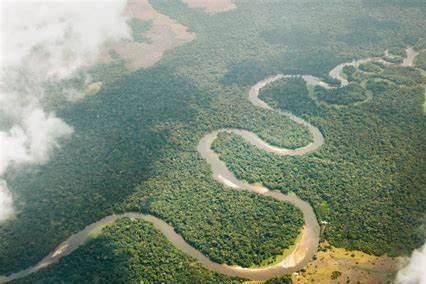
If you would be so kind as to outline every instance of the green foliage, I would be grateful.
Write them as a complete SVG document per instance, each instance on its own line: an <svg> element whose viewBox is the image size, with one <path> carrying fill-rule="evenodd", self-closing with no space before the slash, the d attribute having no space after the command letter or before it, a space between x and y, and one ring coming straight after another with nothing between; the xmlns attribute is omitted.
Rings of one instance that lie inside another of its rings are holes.
<svg viewBox="0 0 426 284"><path fill-rule="evenodd" d="M161 218L170 224L192 245L216 262L221 263L236 264L246 267L260 263L264 260L281 254L283 250L293 245L303 225L303 215L299 210L287 203L279 202L273 199L265 199L255 194L251 194L245 197L236 191L217 192L210 190L206 180L204 184L197 185L189 179L194 176L197 169L193 163L180 164L179 168L186 167L186 172L180 171L184 178L179 182L186 187L185 192L176 193L171 183L158 180L149 181L142 185L157 191L161 190L164 197L158 198L149 205L149 212ZM129 205L131 210L146 210L146 205L140 202L140 198L134 198L134 204ZM155 194L142 196L143 200L150 200ZM188 200L191 195L196 195L192 201ZM204 190L204 194L199 193Z"/></svg>
<svg viewBox="0 0 426 284"><path fill-rule="evenodd" d="M292 282L291 278L287 276L285 277L283 277L270 279L266 281L265 280L265 284L291 284Z"/></svg>
<svg viewBox="0 0 426 284"><path fill-rule="evenodd" d="M289 74L310 74L324 77L335 66L340 63L350 61L354 58L365 58L373 55L382 56L385 49L392 47L406 47L408 38L421 39L426 25L421 13L403 3L384 5L373 5L367 1L354 1L349 3L343 0L329 2L308 0L298 1L270 1L266 2L244 1L238 3L238 9L208 17L198 10L189 9L186 5L177 1L172 2L165 0L151 0L154 8L174 18L179 22L189 26L191 30L197 34L197 39L178 53L185 58L185 62L197 68L185 68L186 75L197 79L198 82L210 82L219 78L223 84L247 87L269 75L280 73ZM401 5L402 9L395 9L395 5ZM422 10L420 2L415 7Z"/></svg>
<svg viewBox="0 0 426 284"><path fill-rule="evenodd" d="M338 89L326 89L320 86L316 86L314 90L314 95L321 101L325 102L329 104L342 105L348 105L363 101L367 98L365 91L359 84L355 83L351 83L346 86Z"/></svg>
<svg viewBox="0 0 426 284"><path fill-rule="evenodd" d="M140 182L151 174L153 162L161 157L161 153L169 135L168 131L155 126L168 120L178 121L188 121L195 114L187 106L185 100L177 100L178 96L192 100L197 93L195 89L181 80L168 76L166 70L162 69L156 71L135 73L106 87L96 96L88 98L84 104L77 104L61 111L59 115L75 128L75 134L53 158L50 163L29 169L22 168L16 173L11 172L9 180L19 197L17 205L18 214L16 221L0 226L0 270L13 269L10 267L26 267L36 262L47 254L59 243L71 234L81 229L86 225L112 213L116 204L125 201ZM167 80L170 86L165 88L158 87L160 78ZM169 90L173 87L176 97L166 99ZM144 86L143 91L137 86ZM139 81L142 85L134 84Z"/></svg>
<svg viewBox="0 0 426 284"><path fill-rule="evenodd" d="M391 255L409 254L411 250L422 245L424 239L418 231L425 211L426 194L422 187L426 183L425 152L425 120L421 110L421 103L423 99L423 88L416 86L409 88L386 82L369 81L366 88L373 93L373 99L368 103L348 108L340 109L319 106L307 95L308 91L302 79L294 79L274 91L265 89L262 98L272 105L293 112L318 126L324 134L326 143L318 152L303 157L282 157L265 153L246 143L239 137L228 134L221 136L216 148L220 155L237 177L252 183L260 182L269 188L279 189L285 192L292 191L312 204L320 220L329 221L324 236L334 245L351 249L359 249L369 253L379 254L387 253Z"/></svg>
<svg viewBox="0 0 426 284"><path fill-rule="evenodd" d="M47 165L11 170L8 174L17 209L17 219L0 225L0 274L19 270L34 264L50 252L65 238L110 213L132 210L152 213L168 222L189 242L208 256L219 261L251 264L275 253L277 249L291 243L294 231L301 223L300 213L288 205L252 194L227 190L211 178L209 168L195 150L202 135L219 128L230 127L252 130L274 145L295 148L308 144L312 139L306 129L273 112L266 112L251 105L246 98L248 86L272 74L311 74L326 78L330 69L340 63L370 56L381 56L385 48L413 44L425 35L424 1L314 1L239 1L235 10L210 16L197 9L190 9L180 1L150 0L154 8L184 24L197 35L195 40L165 54L163 60L154 67L123 76L124 62L93 67L93 78L104 82L103 91L79 104L56 112L75 128L74 136L54 153ZM308 96L302 81L270 97L268 102L312 121L324 132L326 143L320 151L304 157L276 157L254 149L234 136L216 145L228 154L222 157L236 174L251 182L261 182L269 187L297 193L313 205L320 220L330 220L324 235L335 245L377 253L401 254L421 245L422 240L415 232L425 211L424 189L424 119L419 106L424 96L420 89L399 87L390 82L417 85L419 75L407 69L395 69L376 74L368 85L374 96L372 103L341 109L318 107ZM133 271L126 258L115 258L111 255L111 263L121 262L117 269L106 269L108 277L129 277L121 270ZM108 255L108 244L96 243L88 244L69 257L79 258L100 246L97 255ZM73 271L89 272L103 265L103 259L95 260L87 271L76 267ZM130 256L148 255L153 248L149 246L145 252L129 251ZM301 42L297 42L295 31L303 31ZM180 266L174 261L169 271L176 271ZM116 233L121 238L132 237L122 233ZM128 245L135 245L137 240L130 239ZM157 246L164 245L165 240L159 240Z"/></svg>
<svg viewBox="0 0 426 284"><path fill-rule="evenodd" d="M400 48L394 47L389 49L388 50L389 54L393 55L394 56L398 56L403 58L406 57L406 52L404 48Z"/></svg>
<svg viewBox="0 0 426 284"><path fill-rule="evenodd" d="M381 41L381 35L388 32L393 31L399 32L400 27L397 21L391 20L385 19L387 20L378 19L374 17L370 16L360 16L362 17L356 18L349 23L347 27L349 32L346 34L339 37L338 39L343 41L349 45L369 45L376 44Z"/></svg>
<svg viewBox="0 0 426 284"><path fill-rule="evenodd" d="M302 25L290 25L283 28L281 27L265 31L262 35L266 41L271 43L276 44L284 43L291 48L299 48L316 47L326 43L326 37L324 37L322 33L314 32L306 28Z"/></svg>
<svg viewBox="0 0 426 284"><path fill-rule="evenodd" d="M293 242L303 222L301 213L292 206L253 194L226 191L212 179L208 167L196 151L196 145L203 135L217 128L229 125L251 129L261 129L270 125L285 126L277 129L283 132L293 128L292 135L298 132L299 127L281 116L266 114L249 103L239 103L238 107L245 110L243 115L235 115L232 103L226 106L212 104L208 93L203 94L194 86L162 66L146 71L140 71L127 76L111 85L106 85L103 91L96 96L88 98L85 102L61 111L60 115L77 130L75 134L61 149L48 164L28 169L23 168L8 179L19 194L17 221L0 226L0 271L11 271L29 266L48 254L54 247L72 233L97 220L115 211L137 210L154 214L169 222L184 236L187 241L216 261L234 263L249 266L279 253ZM307 143L296 136L297 145ZM241 101L237 93L233 92L234 101ZM222 115L217 117L219 109L227 111Z"/></svg>
<svg viewBox="0 0 426 284"><path fill-rule="evenodd" d="M127 218L119 220L114 224L103 229L100 235L70 255L62 259L56 264L28 277L12 283L133 283L240 283L237 280L210 272L204 268L193 259L182 253L166 240L164 236L151 225L139 220L131 220Z"/></svg>
<svg viewBox="0 0 426 284"><path fill-rule="evenodd" d="M403 62L403 58L401 57L390 56L387 56L383 57L384 60L390 63L397 64L401 64Z"/></svg>
<svg viewBox="0 0 426 284"><path fill-rule="evenodd" d="M151 28L152 24L152 21L143 21L137 18L132 18L127 21L127 22L131 30L132 39L137 42L142 43L140 42L145 42L149 43L151 41L142 34L147 31Z"/></svg>
<svg viewBox="0 0 426 284"><path fill-rule="evenodd" d="M421 68L426 71L426 51L422 51L417 57L415 63L417 67Z"/></svg>
<svg viewBox="0 0 426 284"><path fill-rule="evenodd" d="M401 85L413 86L419 84L421 81L421 76L420 72L416 69L412 67L389 66L388 66L379 74L370 78L377 78L381 79L388 80L396 84Z"/></svg>
<svg viewBox="0 0 426 284"><path fill-rule="evenodd" d="M357 71L357 70L354 66L350 65L348 66L344 66L342 70L343 75L345 75L348 81L355 81L356 79L356 77L354 76Z"/></svg>
<svg viewBox="0 0 426 284"><path fill-rule="evenodd" d="M343 274L339 271L333 271L331 275L331 279L334 280L335 280L340 276Z"/></svg>
<svg viewBox="0 0 426 284"><path fill-rule="evenodd" d="M380 67L376 64L372 62L369 62L367 63L362 64L359 66L359 70L366 72L378 73L382 71L382 68Z"/></svg>

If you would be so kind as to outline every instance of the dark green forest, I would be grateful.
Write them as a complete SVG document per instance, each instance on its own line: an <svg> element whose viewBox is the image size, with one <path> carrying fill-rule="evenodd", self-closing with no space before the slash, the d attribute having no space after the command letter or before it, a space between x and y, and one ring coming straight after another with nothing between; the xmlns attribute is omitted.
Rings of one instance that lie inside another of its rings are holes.
<svg viewBox="0 0 426 284"><path fill-rule="evenodd" d="M314 90L314 95L321 101L325 102L329 104L342 105L348 105L363 101L367 99L366 91L360 85L355 83L352 83L344 87L337 89L331 89L329 90L317 85Z"/></svg>
<svg viewBox="0 0 426 284"><path fill-rule="evenodd" d="M57 264L35 275L12 282L17 284L22 283L113 283L181 283L240 283L236 280L209 272L194 260L185 255L168 242L163 235L145 222L126 218L119 220L114 224L105 228L101 234L71 255L66 260L62 260ZM83 262L84 270L80 269Z"/></svg>
<svg viewBox="0 0 426 284"><path fill-rule="evenodd" d="M426 70L426 51L424 51L420 53L416 59L416 66L419 66L417 67L424 69L422 70Z"/></svg>
<svg viewBox="0 0 426 284"><path fill-rule="evenodd" d="M425 169L425 121L421 108L423 89L419 85L409 86L399 86L387 81L378 81L370 80L367 85L367 90L373 93L372 101L363 105L337 109L333 107L319 106L309 97L304 81L300 79L292 79L267 86L260 95L270 104L301 116L320 128L324 134L326 143L318 152L302 157L279 157L262 152L253 147L245 144L241 138L228 134L222 134L215 149L235 174L251 183L259 182L270 188L295 192L313 205L320 220L327 221L323 237L336 246L359 250L378 255L386 253L394 256L408 253L413 249L422 245L424 236L418 229L423 223L422 219L425 211L426 194L422 189L426 181Z"/></svg>
<svg viewBox="0 0 426 284"><path fill-rule="evenodd" d="M118 59L113 64L95 66L91 71L96 79L104 82L102 91L75 104L58 107L59 102L52 101L51 108L76 130L70 140L64 141L46 165L10 169L6 176L14 195L17 218L0 225L0 276L34 265L71 234L112 213L135 211L152 214L166 221L192 245L214 261L251 266L279 253L294 241L302 226L302 214L293 207L263 196L227 189L212 178L209 167L195 149L202 135L219 128L230 127L250 130L272 144L293 149L310 143L313 139L308 131L276 112L268 112L252 105L247 99L248 89L259 80L274 74L311 74L336 84L327 74L336 65L357 58L382 55L386 48L395 54L409 44L420 50L426 48L425 1L380 0L322 1L236 1L238 9L209 16L197 9L191 9L180 1L150 0L153 7L184 25L197 35L195 40L169 52L154 67L122 74L123 63ZM277 82L262 90L262 98L275 108L289 111L317 126L325 136L325 143L319 151L302 157L281 157L263 152L230 134L221 134L214 148L237 177L285 192L294 192L313 206L319 220L328 222L321 237L336 246L375 254L406 255L425 241L418 229L426 212L426 162L426 121L422 111L424 78L415 68L389 67L376 65L344 70L352 85L345 89L315 94L324 104L318 104L300 78ZM126 283L149 283L160 278L166 283L229 282L233 280L209 272L175 249L160 233L142 221L121 220L57 264L26 279L21 283L92 283L114 278ZM371 101L357 105L352 104L365 99L364 90L372 93ZM150 23L133 23L135 29L147 29ZM424 52L417 60L417 66L423 66ZM328 103L346 105L341 108L331 107Z"/></svg>

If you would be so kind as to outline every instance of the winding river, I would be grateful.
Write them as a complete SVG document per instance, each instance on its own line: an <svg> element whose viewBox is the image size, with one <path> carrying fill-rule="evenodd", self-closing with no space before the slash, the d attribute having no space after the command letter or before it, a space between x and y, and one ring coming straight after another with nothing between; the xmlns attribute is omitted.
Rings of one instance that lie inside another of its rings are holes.
<svg viewBox="0 0 426 284"><path fill-rule="evenodd" d="M249 184L244 181L237 179L211 148L212 144L220 132L229 132L240 136L249 143L265 151L281 155L304 155L316 150L324 144L324 138L320 130L306 121L288 112L274 110L258 97L261 89L272 82L283 79L297 77L303 78L308 86L314 86L318 85L327 88L333 88L318 78L310 75L287 75L279 74L265 79L255 84L248 92L248 99L254 105L267 111L276 111L300 125L308 128L313 137L313 142L303 147L294 150L277 147L269 144L253 133L245 130L228 128L219 129L205 135L199 142L197 149L200 154L211 167L212 175L215 180L234 190L243 190L270 197L277 200L290 203L302 211L304 216L304 225L301 237L292 252L279 263L259 268L247 268L216 263L212 261L195 248L188 244L180 235L175 232L174 228L155 216L132 212L116 215L110 215L86 227L81 231L71 236L61 244L52 252L34 266L8 276L0 276L0 283L4 283L27 276L55 263L63 257L70 254L90 239L93 232L106 225L111 224L118 219L125 217L141 219L153 224L173 245L184 253L194 258L209 270L228 275L257 280L263 280L288 274L300 270L312 259L318 248L320 236L320 227L312 207L293 193L287 194L258 185ZM382 58L368 58L338 65L328 74L333 78L339 80L342 88L349 83L342 75L343 66L353 65L357 66L362 63L372 61L382 61ZM407 57L401 66L412 66L417 53L411 48L407 48Z"/></svg>

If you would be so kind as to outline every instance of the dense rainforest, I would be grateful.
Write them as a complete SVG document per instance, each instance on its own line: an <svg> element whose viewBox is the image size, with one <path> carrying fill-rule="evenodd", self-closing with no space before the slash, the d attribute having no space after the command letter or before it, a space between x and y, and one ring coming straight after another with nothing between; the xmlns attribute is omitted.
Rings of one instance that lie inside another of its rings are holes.
<svg viewBox="0 0 426 284"><path fill-rule="evenodd" d="M58 264L35 275L12 282L17 284L22 283L111 283L112 278L114 283L205 283L240 283L236 280L209 272L199 264L181 252L168 242L162 234L157 231L150 225L144 222L127 218L118 220L115 224L105 228L102 233L71 255L65 260L61 260ZM84 262L84 271L80 268Z"/></svg>
<svg viewBox="0 0 426 284"><path fill-rule="evenodd" d="M421 52L417 57L416 60L416 64L419 68L423 68L421 69L426 70L426 51Z"/></svg>
<svg viewBox="0 0 426 284"><path fill-rule="evenodd" d="M236 1L238 9L208 16L201 10L191 9L180 1L152 0L154 8L188 27L197 35L194 41L166 53L161 61L153 67L121 75L123 65L119 58L108 66L98 65L91 70L96 79L104 81L102 91L75 104L59 107L57 102L50 105L75 131L70 140L63 142L46 165L11 169L6 176L13 190L17 214L16 218L0 225L0 276L34 265L71 234L109 214L130 211L138 211L155 215L173 226L190 244L215 261L250 266L272 257L293 243L303 224L302 214L292 206L266 197L227 189L212 178L209 167L196 150L197 143L204 134L224 126L251 130L272 144L293 149L313 142L309 131L276 112L267 112L252 105L247 99L248 88L259 80L274 74L312 74L336 85L327 73L336 65L357 58L382 55L386 48L396 53L410 44L420 50L426 48L424 15L426 11L423 1L312 1ZM418 230L424 219L426 198L422 185L426 184L425 153L425 117L422 112L424 89L421 85L422 75L414 68L387 67L375 64L357 69L346 68L345 73L351 82L350 87L337 91L308 90L301 78L277 82L262 90L262 98L275 108L292 112L317 126L325 136L325 144L319 151L302 157L280 157L260 151L231 134L221 134L214 147L231 170L240 178L286 192L294 192L313 206L319 220L329 222L323 228L322 238L337 246L376 254L405 255L425 241ZM152 282L155 276L161 276L164 281L191 282L225 282L234 280L210 273L176 250L160 233L142 221L122 220L104 230L102 234L53 266L21 281L28 283L99 281L113 277L128 282ZM149 29L149 23L132 22L136 29ZM371 92L372 99L362 104L353 104L367 98ZM423 52L416 63L423 67Z"/></svg>
<svg viewBox="0 0 426 284"><path fill-rule="evenodd" d="M319 101L325 102L329 104L340 105L348 105L363 101L367 99L367 95L365 94L365 90L358 84L352 83L347 86L337 89L326 89L317 85L314 90L314 96L318 98Z"/></svg>
<svg viewBox="0 0 426 284"><path fill-rule="evenodd" d="M305 82L301 79L294 79L273 83L262 90L261 97L271 105L301 116L319 127L324 134L326 142L320 150L313 154L301 157L281 157L268 154L244 143L241 138L228 134L223 134L215 144L215 150L238 177L253 183L261 183L270 188L295 192L312 203L320 220L326 221L323 237L336 246L362 250L369 253L380 255L386 253L393 255L407 254L413 249L422 245L424 236L418 228L422 226L425 209L426 194L422 189L426 181L425 169L425 120L421 107L424 89L418 84L396 85L391 80L396 76L393 72L390 80L369 79L365 89L373 94L371 101L355 106L348 105L344 108L337 108L332 105L317 104L308 94ZM336 91L327 95L339 96L340 92Z"/></svg>

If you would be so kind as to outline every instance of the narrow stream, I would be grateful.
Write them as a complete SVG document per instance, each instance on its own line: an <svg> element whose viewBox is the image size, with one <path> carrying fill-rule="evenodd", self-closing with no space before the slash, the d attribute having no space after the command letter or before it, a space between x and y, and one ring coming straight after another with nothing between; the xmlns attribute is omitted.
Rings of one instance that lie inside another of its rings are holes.
<svg viewBox="0 0 426 284"><path fill-rule="evenodd" d="M0 283L4 283L27 276L55 263L63 257L68 255L87 242L94 231L119 219L125 217L141 219L153 224L176 248L199 261L205 268L223 274L256 280L264 280L292 273L301 269L312 259L318 248L320 236L320 227L311 205L293 193L287 194L258 185L252 185L236 178L211 148L212 144L219 133L224 132L233 133L240 136L249 143L265 151L281 155L304 155L316 150L324 144L324 138L319 129L302 119L290 113L274 110L258 97L261 89L272 82L287 78L302 77L308 86L314 86L318 85L327 88L333 88L319 78L309 75L284 75L280 74L265 79L255 84L248 93L248 99L256 106L269 111L276 111L298 124L308 128L313 137L314 142L294 150L282 148L271 145L264 141L255 134L246 130L226 128L220 129L207 134L200 140L197 149L200 154L211 167L213 178L226 186L235 190L244 190L271 197L277 200L290 203L302 211L304 216L304 225L301 239L296 245L293 251L284 259L278 263L260 268L247 268L216 263L212 261L195 248L188 244L180 235L176 233L173 227L156 217L135 212L131 212L118 215L111 215L89 225L79 232L71 236L61 244L52 252L34 266L8 276L0 276ZM350 65L357 66L362 63L373 61L382 61L382 59L372 57L338 65L328 73L331 77L340 81L342 87L349 83L342 75L343 67ZM400 66L412 66L418 52L411 48L407 48L407 57Z"/></svg>

